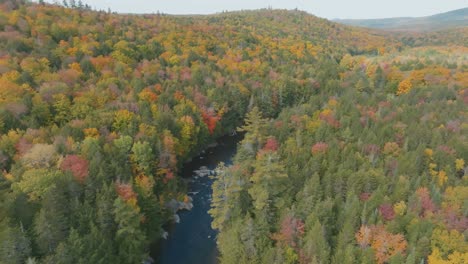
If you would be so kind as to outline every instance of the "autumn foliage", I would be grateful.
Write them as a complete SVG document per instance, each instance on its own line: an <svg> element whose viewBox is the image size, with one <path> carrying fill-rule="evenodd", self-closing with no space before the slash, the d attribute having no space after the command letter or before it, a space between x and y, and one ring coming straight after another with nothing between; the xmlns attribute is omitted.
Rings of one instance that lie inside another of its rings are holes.
<svg viewBox="0 0 468 264"><path fill-rule="evenodd" d="M220 263L466 263L467 197L466 143L468 90L466 27L427 33L385 32L345 26L296 10L263 10L230 12L203 16L174 16L163 14L132 15L93 10L79 1L64 0L68 8L46 1L5 0L0 2L0 179L0 263L141 263L148 254L148 246L160 238L174 213L169 203L189 201L186 182L180 178L181 168L218 136L242 131L232 167L223 165L214 177L212 207L214 228L220 228L216 238Z"/></svg>
<svg viewBox="0 0 468 264"><path fill-rule="evenodd" d="M304 235L305 231L305 225L303 221L299 219L293 217L287 216L289 217L285 217L281 223L281 228L279 232L273 235L273 239L277 241L281 244L287 245L296 249L298 245L298 240Z"/></svg>
<svg viewBox="0 0 468 264"><path fill-rule="evenodd" d="M399 234L393 234L386 231L384 227L380 225L368 226L363 225L355 235L357 243L363 248L370 246L374 251L375 257L376 262L380 264L385 263L392 257L398 254L404 255L407 245L407 243L403 235Z"/></svg>
<svg viewBox="0 0 468 264"><path fill-rule="evenodd" d="M278 141L273 137L269 137L266 142L263 148L264 151L277 151L278 147Z"/></svg>
<svg viewBox="0 0 468 264"><path fill-rule="evenodd" d="M419 202L419 207L414 208L413 210L414 210L422 216L429 216L433 213L435 212L436 208L430 196L429 191L427 188L423 187L416 189L416 194L418 198Z"/></svg>
<svg viewBox="0 0 468 264"><path fill-rule="evenodd" d="M87 160L77 155L67 155L62 162L60 166L63 171L69 171L72 173L76 180L80 182L80 183L84 183L86 179L88 176L88 170L89 164Z"/></svg>
<svg viewBox="0 0 468 264"><path fill-rule="evenodd" d="M210 134L213 134L217 124L220 119L220 117L219 116L215 114L214 110L210 108L211 109L206 109L202 110L202 115L203 121L206 125L208 129Z"/></svg>
<svg viewBox="0 0 468 264"><path fill-rule="evenodd" d="M394 219L395 217L395 213L392 205L390 204L383 204L379 206L379 211L381 215L384 219L384 220L389 221Z"/></svg>
<svg viewBox="0 0 468 264"><path fill-rule="evenodd" d="M325 153L328 149L328 144L324 142L317 142L312 146L311 150L313 154Z"/></svg>
<svg viewBox="0 0 468 264"><path fill-rule="evenodd" d="M412 88L412 84L411 84L410 80L406 79L402 81L401 81L398 86L397 95L400 95L408 93L411 89Z"/></svg>
<svg viewBox="0 0 468 264"><path fill-rule="evenodd" d="M137 195L134 191L132 185L131 185L127 183L116 183L115 186L117 193L121 199L122 199L125 201L130 203L134 201L135 203L136 201Z"/></svg>

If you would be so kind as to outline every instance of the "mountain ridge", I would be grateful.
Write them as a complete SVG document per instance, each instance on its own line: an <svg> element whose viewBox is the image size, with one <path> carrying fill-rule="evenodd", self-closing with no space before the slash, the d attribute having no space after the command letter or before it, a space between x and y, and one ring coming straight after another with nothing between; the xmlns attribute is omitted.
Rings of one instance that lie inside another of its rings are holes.
<svg viewBox="0 0 468 264"><path fill-rule="evenodd" d="M401 31L430 31L447 29L452 28L456 28L468 26L468 8L459 9L422 17L399 17L391 18L369 19L333 19L332 21L343 24L354 26L378 29Z"/></svg>

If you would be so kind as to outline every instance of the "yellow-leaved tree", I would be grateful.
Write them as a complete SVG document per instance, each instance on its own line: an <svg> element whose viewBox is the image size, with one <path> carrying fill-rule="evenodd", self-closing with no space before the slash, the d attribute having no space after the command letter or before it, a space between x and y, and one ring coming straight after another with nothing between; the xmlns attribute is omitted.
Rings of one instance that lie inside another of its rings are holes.
<svg viewBox="0 0 468 264"><path fill-rule="evenodd" d="M412 84L410 80L408 79L404 79L406 80L401 81L398 86L398 89L396 94L399 95L405 94L409 92L412 88Z"/></svg>

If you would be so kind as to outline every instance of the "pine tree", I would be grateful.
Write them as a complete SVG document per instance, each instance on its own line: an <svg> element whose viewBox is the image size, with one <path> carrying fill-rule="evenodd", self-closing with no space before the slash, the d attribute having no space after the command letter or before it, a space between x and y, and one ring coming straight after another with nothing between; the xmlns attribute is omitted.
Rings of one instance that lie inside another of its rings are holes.
<svg viewBox="0 0 468 264"><path fill-rule="evenodd" d="M234 209L240 207L240 193L243 189L244 183L238 174L230 168L226 167L224 163L220 163L215 171L217 172L212 187L213 192L211 206L212 207L209 212L213 218L212 227L216 229L222 230L223 226L232 218L236 216L234 213Z"/></svg>
<svg viewBox="0 0 468 264"><path fill-rule="evenodd" d="M117 225L114 220L114 202L117 196L115 189L113 185L104 185L102 189L97 193L96 198L96 210L97 208L96 217L96 224L102 234L106 237L110 239L114 237L117 227Z"/></svg>
<svg viewBox="0 0 468 264"><path fill-rule="evenodd" d="M220 233L217 239L219 244L220 258L220 263L243 263L248 264L248 256L244 252L240 238L241 222L237 221L231 225Z"/></svg>
<svg viewBox="0 0 468 264"><path fill-rule="evenodd" d="M141 216L134 207L120 198L117 198L114 203L114 208L115 220L118 224L118 228L116 233L115 240L118 250L118 258L121 263L139 263L146 258L147 253L146 249L147 245L147 239L141 228Z"/></svg>
<svg viewBox="0 0 468 264"><path fill-rule="evenodd" d="M287 186L285 183L288 177L283 164L279 160L278 154L275 152L267 152L257 154L257 159L254 165L254 172L251 177L250 180L253 184L249 191L249 193L253 199L254 207L258 210L262 210L271 205L279 208L283 206L283 200L279 199L279 195L283 196Z"/></svg>
<svg viewBox="0 0 468 264"><path fill-rule="evenodd" d="M35 218L34 229L35 233L37 236L36 243L43 254L47 254L52 253L59 244L67 238L69 230L69 210L66 197L60 190L54 188L46 194L42 202L42 208Z"/></svg>
<svg viewBox="0 0 468 264"><path fill-rule="evenodd" d="M31 255L31 245L30 241L22 227L11 227L8 223L8 218L1 220L0 227L0 262L2 263L21 264L25 262L27 258Z"/></svg>
<svg viewBox="0 0 468 264"><path fill-rule="evenodd" d="M318 220L315 220L313 224L311 230L307 231L306 236L304 239L304 245L303 249L305 257L308 263L329 263L330 248L325 238L324 229Z"/></svg>
<svg viewBox="0 0 468 264"><path fill-rule="evenodd" d="M263 133L266 126L267 120L262 118L262 114L258 108L259 107L255 107L245 116L245 124L237 129L237 131L242 132L246 132L245 136L241 143L243 149L249 153L254 155L263 143L264 137Z"/></svg>

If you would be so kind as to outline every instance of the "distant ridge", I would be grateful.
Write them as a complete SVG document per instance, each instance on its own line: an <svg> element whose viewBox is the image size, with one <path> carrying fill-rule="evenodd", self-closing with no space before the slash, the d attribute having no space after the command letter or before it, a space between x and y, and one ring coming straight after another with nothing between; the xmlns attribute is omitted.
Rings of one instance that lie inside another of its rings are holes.
<svg viewBox="0 0 468 264"><path fill-rule="evenodd" d="M339 19L333 20L336 22L349 25L372 28L393 30L398 31L429 31L468 26L468 7L430 16L413 18L413 17L386 18L382 19Z"/></svg>

